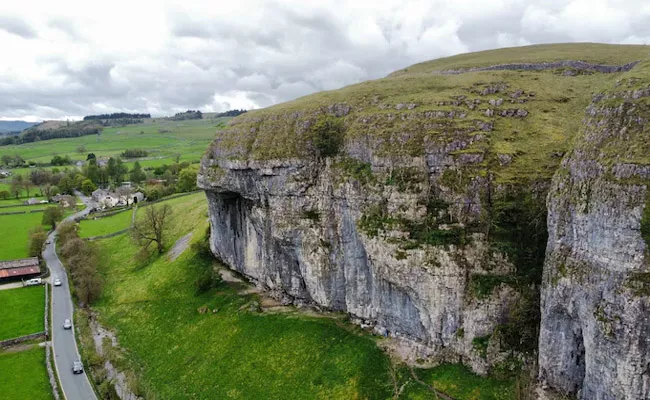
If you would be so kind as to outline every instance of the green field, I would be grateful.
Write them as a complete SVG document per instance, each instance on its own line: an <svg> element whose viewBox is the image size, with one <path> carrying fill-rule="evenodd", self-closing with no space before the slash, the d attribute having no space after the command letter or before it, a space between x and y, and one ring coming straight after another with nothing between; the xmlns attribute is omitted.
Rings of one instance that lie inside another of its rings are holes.
<svg viewBox="0 0 650 400"><path fill-rule="evenodd" d="M85 161L87 154L92 152L98 157L119 156L125 149L146 149L149 153L147 160L143 160L140 164L155 166L161 163L172 164L172 157L177 153L181 154L180 161L197 161L213 139L217 129L231 118L218 118L214 119L175 121L161 119L147 120L140 124L106 128L100 135L94 135L65 139L58 139L0 147L0 156L4 154L18 154L26 160L41 163L48 163L54 155L68 156L75 161L81 160ZM28 173L29 168L21 168L19 173ZM81 146L85 146L85 150L81 153L76 150ZM163 157L164 163L159 157ZM57 167L61 170L65 167Z"/></svg>
<svg viewBox="0 0 650 400"><path fill-rule="evenodd" d="M19 352L0 352L0 397L9 400L48 400L53 399L45 365L45 349L37 346L30 349Z"/></svg>
<svg viewBox="0 0 650 400"><path fill-rule="evenodd" d="M44 331L44 297L45 295L43 286L30 287L4 290L0 290L0 305L2 305L2 312L0 312L0 340L4 340Z"/></svg>
<svg viewBox="0 0 650 400"><path fill-rule="evenodd" d="M195 293L194 282L213 262L203 258L191 246L173 263L164 255L146 267L136 266L132 259L137 250L128 234L95 242L102 255L100 271L104 279L104 294L94 308L103 324L117 332L121 347L128 351L121 363L140 373L139 390L148 397L181 399L188 398L343 399L390 399L392 395L389 373L390 360L376 345L373 338L339 318L306 316L295 311L281 314L250 312L250 305L260 299L255 295L243 295L236 293L240 286L221 283L213 290L200 294ZM200 193L167 201L174 208L173 229L167 248L187 232L193 232L192 242L198 242L207 231L205 195ZM507 389L507 385L495 386L491 380L479 378L464 370L465 374L457 374L457 385L465 385L468 393L483 393L480 397L466 396L458 390L458 399L499 399L496 393ZM445 378L445 370L418 371L423 380L442 379L439 388L450 387L450 378ZM429 393L412 380L401 399L424 399ZM202 315L196 310L204 306L219 311Z"/></svg>
<svg viewBox="0 0 650 400"><path fill-rule="evenodd" d="M40 225L43 217L43 213L29 213L27 214L5 215L0 215L0 235L3 239L2 247L0 245L0 260L7 260L28 257L28 237L30 229L36 226ZM49 229L49 227L44 228Z"/></svg>
<svg viewBox="0 0 650 400"><path fill-rule="evenodd" d="M127 228L130 226L132 217L132 210L128 210L111 216L97 219L82 220L80 223L79 237L85 238L110 234Z"/></svg>

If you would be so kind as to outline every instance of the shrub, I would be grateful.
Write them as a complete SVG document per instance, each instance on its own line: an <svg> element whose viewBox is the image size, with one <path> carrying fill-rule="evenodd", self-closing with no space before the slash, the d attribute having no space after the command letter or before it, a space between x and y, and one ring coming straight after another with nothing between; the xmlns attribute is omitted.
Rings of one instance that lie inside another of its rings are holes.
<svg viewBox="0 0 650 400"><path fill-rule="evenodd" d="M334 117L328 116L321 116L310 128L313 144L319 157L332 157L337 155L344 142L344 128L343 121Z"/></svg>
<svg viewBox="0 0 650 400"><path fill-rule="evenodd" d="M487 335L483 336L475 337L472 341L473 348L479 353L482 358L486 358L487 356L487 351L491 335Z"/></svg>
<svg viewBox="0 0 650 400"><path fill-rule="evenodd" d="M641 223L640 227L641 235L645 242L647 247L650 248L650 189L648 194L646 195L647 197L646 203L643 211Z"/></svg>
<svg viewBox="0 0 650 400"><path fill-rule="evenodd" d="M137 158L144 157L148 156L148 152L146 150L140 149L128 149L121 153L121 157L128 158Z"/></svg>

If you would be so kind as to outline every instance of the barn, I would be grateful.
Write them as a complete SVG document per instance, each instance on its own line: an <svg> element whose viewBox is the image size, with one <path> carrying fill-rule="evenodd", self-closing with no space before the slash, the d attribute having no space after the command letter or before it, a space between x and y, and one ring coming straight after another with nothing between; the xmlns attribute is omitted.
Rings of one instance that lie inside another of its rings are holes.
<svg viewBox="0 0 650 400"><path fill-rule="evenodd" d="M12 281L13 280L29 279L41 274L39 260L36 256L28 258L4 261L0 261L0 282Z"/></svg>

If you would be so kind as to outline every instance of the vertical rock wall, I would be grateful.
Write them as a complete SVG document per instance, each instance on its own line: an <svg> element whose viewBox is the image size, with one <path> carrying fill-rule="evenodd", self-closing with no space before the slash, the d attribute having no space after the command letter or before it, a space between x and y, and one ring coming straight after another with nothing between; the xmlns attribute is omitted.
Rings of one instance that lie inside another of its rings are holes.
<svg viewBox="0 0 650 400"><path fill-rule="evenodd" d="M551 388L564 393L574 394L583 399L650 399L650 301L648 288L650 273L650 256L640 228L648 202L648 185L650 181L650 167L647 162L650 157L649 110L646 100L650 93L649 89L622 91L619 87L617 92L595 97L587 112L583 130L574 151L564 161L554 180L548 199L548 217L549 237L541 301L542 311L539 354L540 378ZM647 164L618 161L626 156L633 161L637 156Z"/></svg>

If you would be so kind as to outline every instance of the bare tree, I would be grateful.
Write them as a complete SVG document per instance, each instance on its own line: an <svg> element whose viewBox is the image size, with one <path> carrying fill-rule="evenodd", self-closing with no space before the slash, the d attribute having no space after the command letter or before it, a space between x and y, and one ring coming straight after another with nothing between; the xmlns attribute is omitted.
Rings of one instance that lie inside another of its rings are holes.
<svg viewBox="0 0 650 400"><path fill-rule="evenodd" d="M127 207L133 199L132 198L133 190L131 187L125 186L119 186L115 191L117 195L118 195L120 199L125 198L126 202Z"/></svg>
<svg viewBox="0 0 650 400"><path fill-rule="evenodd" d="M159 206L150 206L144 208L144 216L136 220L132 230L134 239L141 245L144 250L148 250L151 244L155 243L159 254L164 253L164 237L169 227L169 223L172 212L171 207L166 204Z"/></svg>

